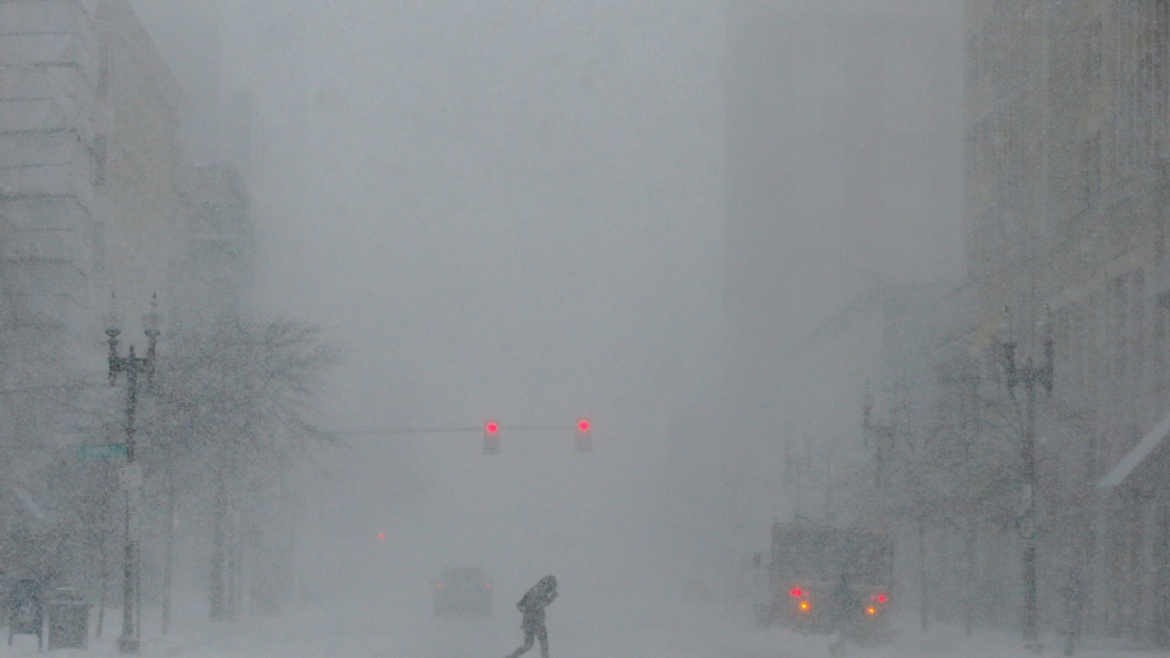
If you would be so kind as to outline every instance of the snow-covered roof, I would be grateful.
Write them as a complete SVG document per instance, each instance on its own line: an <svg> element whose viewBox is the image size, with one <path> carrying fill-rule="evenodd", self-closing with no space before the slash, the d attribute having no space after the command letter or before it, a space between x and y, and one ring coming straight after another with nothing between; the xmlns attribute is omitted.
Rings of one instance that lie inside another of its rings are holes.
<svg viewBox="0 0 1170 658"><path fill-rule="evenodd" d="M1120 460L1117 464L1097 485L1097 489L1110 489L1123 483L1129 476L1163 441L1170 432L1170 414L1167 414L1154 428L1150 430L1134 448Z"/></svg>

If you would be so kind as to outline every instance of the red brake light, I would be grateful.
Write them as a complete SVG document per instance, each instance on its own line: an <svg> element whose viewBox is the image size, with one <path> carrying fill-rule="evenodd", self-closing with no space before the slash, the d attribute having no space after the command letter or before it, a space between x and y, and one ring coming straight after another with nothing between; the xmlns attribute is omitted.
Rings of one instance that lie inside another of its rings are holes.
<svg viewBox="0 0 1170 658"><path fill-rule="evenodd" d="M806 593L799 588L794 588L789 592L792 597L800 597Z"/></svg>

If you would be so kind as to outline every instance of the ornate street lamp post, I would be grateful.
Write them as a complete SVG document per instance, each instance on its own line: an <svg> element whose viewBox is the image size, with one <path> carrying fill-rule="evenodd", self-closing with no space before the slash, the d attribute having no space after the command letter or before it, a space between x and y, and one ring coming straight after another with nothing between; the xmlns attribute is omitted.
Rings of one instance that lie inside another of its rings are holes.
<svg viewBox="0 0 1170 658"><path fill-rule="evenodd" d="M119 329L112 327L106 329L109 348L108 362L110 386L115 385L118 373L125 373L127 381L127 397L125 409L126 461L122 471L122 483L126 491L124 563L123 576L123 621L122 632L117 641L119 652L135 654L139 652L139 633L136 629L135 614L137 606L136 585L137 540L133 520L135 490L141 485L141 471L135 460L136 453L135 424L139 376L145 374L148 384L153 374L157 339L160 334L158 327L157 299L151 303L151 311L143 318L144 332L148 340L147 356L137 357L133 346L129 347L128 356L122 357L117 354Z"/></svg>
<svg viewBox="0 0 1170 658"><path fill-rule="evenodd" d="M1035 499L1038 488L1038 475L1036 465L1035 430L1035 395L1037 386L1042 386L1049 396L1053 388L1054 356L1054 341L1050 319L1046 318L1043 343L1044 361L1043 366L1035 366L1030 355L1022 367L1016 363L1016 342L1009 334L1010 324L1008 310L1005 309L1004 320L1000 327L1001 355L1006 387L1013 403L1017 403L1015 390L1018 385L1023 384L1025 391L1022 452L1021 456L1023 481L1021 531L1024 544L1022 560L1024 595L1023 638L1028 647L1039 649L1037 622L1037 580L1036 567L1037 559Z"/></svg>

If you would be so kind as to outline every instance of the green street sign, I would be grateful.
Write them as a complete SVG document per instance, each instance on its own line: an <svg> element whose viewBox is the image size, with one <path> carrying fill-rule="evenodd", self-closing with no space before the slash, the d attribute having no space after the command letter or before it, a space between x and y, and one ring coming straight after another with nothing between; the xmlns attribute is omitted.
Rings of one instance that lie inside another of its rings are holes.
<svg viewBox="0 0 1170 658"><path fill-rule="evenodd" d="M125 444L109 444L105 445L79 446L75 449L78 459L104 459L120 457L127 455L127 449Z"/></svg>

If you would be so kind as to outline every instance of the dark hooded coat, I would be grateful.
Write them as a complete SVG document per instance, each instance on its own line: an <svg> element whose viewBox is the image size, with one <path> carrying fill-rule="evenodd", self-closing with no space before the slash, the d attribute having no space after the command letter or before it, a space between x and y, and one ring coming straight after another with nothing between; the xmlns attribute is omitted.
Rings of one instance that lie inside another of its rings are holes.
<svg viewBox="0 0 1170 658"><path fill-rule="evenodd" d="M527 592L517 604L517 608L523 615L522 627L526 628L544 624L545 618L545 608L557 598L557 583L554 576L547 576L540 581Z"/></svg>

